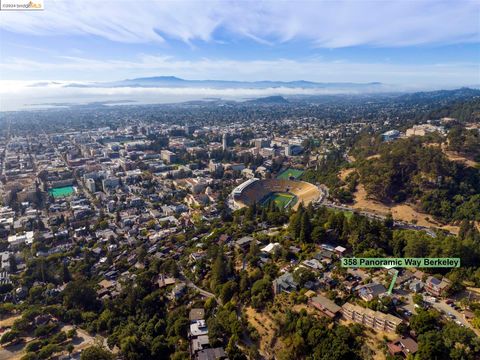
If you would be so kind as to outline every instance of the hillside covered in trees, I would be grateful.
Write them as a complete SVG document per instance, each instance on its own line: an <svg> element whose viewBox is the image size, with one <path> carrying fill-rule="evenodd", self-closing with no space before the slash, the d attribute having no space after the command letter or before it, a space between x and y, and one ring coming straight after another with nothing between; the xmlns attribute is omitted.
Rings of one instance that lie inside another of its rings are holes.
<svg viewBox="0 0 480 360"><path fill-rule="evenodd" d="M448 136L448 149L464 155L473 159L478 162L480 162L480 132L475 129L466 129L460 126L455 126L449 131Z"/></svg>
<svg viewBox="0 0 480 360"><path fill-rule="evenodd" d="M378 157L372 158L365 157L358 159L356 166L360 175L360 180L370 197L385 203L399 203L407 201L417 206L422 211L442 220L451 221L467 219L480 221L480 169L468 167L458 162L450 161L438 147L427 146L422 138L411 138L409 139L401 139L391 143L383 143L378 146Z"/></svg>
<svg viewBox="0 0 480 360"><path fill-rule="evenodd" d="M449 117L457 119L462 122L469 122L480 121L480 98L477 94L477 96L471 99L459 101L449 104L434 110L424 115L424 119L436 119L444 117Z"/></svg>

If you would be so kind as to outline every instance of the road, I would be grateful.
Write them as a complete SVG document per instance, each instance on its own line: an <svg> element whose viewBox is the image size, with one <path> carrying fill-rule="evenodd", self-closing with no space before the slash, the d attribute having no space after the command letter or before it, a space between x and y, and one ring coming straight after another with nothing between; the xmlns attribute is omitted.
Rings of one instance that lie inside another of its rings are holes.
<svg viewBox="0 0 480 360"><path fill-rule="evenodd" d="M446 304L445 300L439 300L439 301L431 304L433 308L446 315L443 315L451 321L457 320L464 326L472 330L480 337L480 332L476 329L467 321L465 319L462 313L458 311ZM407 303L400 308L410 311L412 314L416 314L417 312L413 302L412 294L408 293L409 294L401 294L407 298ZM456 317L453 319L449 318L446 314L450 313Z"/></svg>
<svg viewBox="0 0 480 360"><path fill-rule="evenodd" d="M207 291L199 287L195 284L188 278L185 275L183 268L180 267L180 274L179 278L183 281L184 281L186 285L190 288L197 290L200 294L208 298L214 298L220 303L213 293Z"/></svg>
<svg viewBox="0 0 480 360"><path fill-rule="evenodd" d="M458 311L446 304L445 300L442 300L432 304L433 307L441 312L443 311L446 314L451 313L451 314L456 317L452 321L457 321L457 320L464 326L471 329L472 330L478 335L476 336L480 336L480 331L476 330L468 321L466 321L462 313Z"/></svg>
<svg viewBox="0 0 480 360"><path fill-rule="evenodd" d="M212 293L200 288L192 282L189 280L185 278L185 281L187 286L196 290L202 295L208 298L215 298L215 295Z"/></svg>

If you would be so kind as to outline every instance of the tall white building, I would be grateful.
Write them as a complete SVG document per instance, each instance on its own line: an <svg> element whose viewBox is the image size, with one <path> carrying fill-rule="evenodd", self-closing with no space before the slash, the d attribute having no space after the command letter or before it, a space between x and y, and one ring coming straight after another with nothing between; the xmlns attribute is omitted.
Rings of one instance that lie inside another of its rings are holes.
<svg viewBox="0 0 480 360"><path fill-rule="evenodd" d="M92 193L95 193L96 190L95 181L93 178L87 178L85 181L86 188Z"/></svg>
<svg viewBox="0 0 480 360"><path fill-rule="evenodd" d="M228 149L227 140L227 135L228 134L224 133L222 139L222 145L223 151L226 151Z"/></svg>
<svg viewBox="0 0 480 360"><path fill-rule="evenodd" d="M285 146L285 156L292 156L291 147L291 145L289 144Z"/></svg>

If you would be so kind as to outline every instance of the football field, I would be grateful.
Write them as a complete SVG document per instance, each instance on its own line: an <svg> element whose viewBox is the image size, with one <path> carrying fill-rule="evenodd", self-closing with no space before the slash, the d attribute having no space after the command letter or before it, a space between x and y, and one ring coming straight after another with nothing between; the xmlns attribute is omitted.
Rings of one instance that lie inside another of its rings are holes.
<svg viewBox="0 0 480 360"><path fill-rule="evenodd" d="M288 193L282 193L274 192L276 193L271 193L268 195L261 201L262 205L265 205L272 201L276 204L277 207L282 208L290 207L294 205L295 205L297 198L295 195Z"/></svg>

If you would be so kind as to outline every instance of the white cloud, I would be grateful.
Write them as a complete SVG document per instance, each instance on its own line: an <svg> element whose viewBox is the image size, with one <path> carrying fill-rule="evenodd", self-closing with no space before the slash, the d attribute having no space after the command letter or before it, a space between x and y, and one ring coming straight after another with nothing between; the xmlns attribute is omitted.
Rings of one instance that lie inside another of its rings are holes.
<svg viewBox="0 0 480 360"><path fill-rule="evenodd" d="M252 38L260 42L275 43L297 39L306 40L319 47L335 48L360 45L383 46L401 46L425 44L446 44L479 41L479 24L480 6L478 1L440 1L436 0L394 1L356 0L338 1L191 1L78 0L60 1L46 0L44 12L0 12L0 27L13 32L35 35L84 34L95 35L119 42L137 43L144 42L165 42L169 37L189 43L196 41L214 41L218 32L226 31L233 36Z"/></svg>

